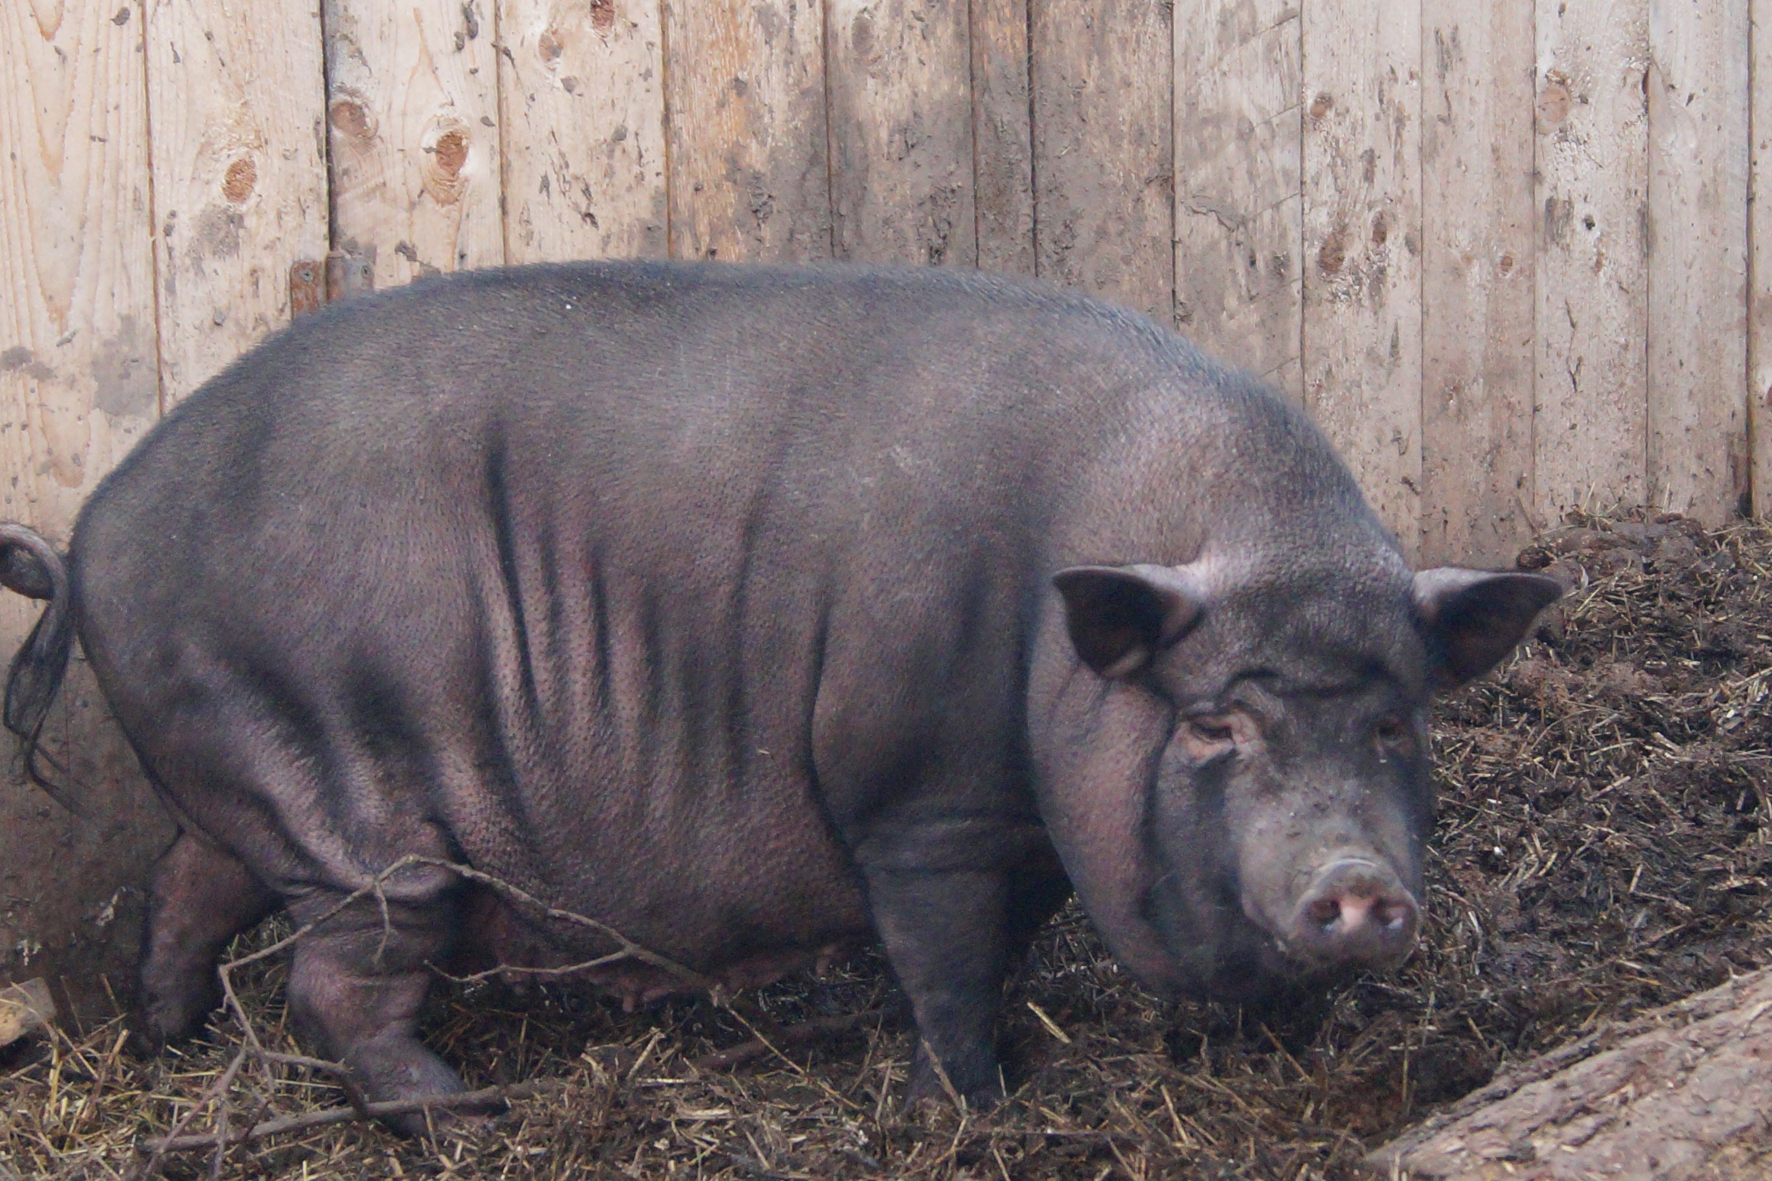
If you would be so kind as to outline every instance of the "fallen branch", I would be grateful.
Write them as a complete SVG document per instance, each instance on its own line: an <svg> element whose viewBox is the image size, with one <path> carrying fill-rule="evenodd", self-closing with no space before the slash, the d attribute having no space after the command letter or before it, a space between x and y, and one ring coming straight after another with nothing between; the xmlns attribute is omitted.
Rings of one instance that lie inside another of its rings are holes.
<svg viewBox="0 0 1772 1181"><path fill-rule="evenodd" d="M233 1013L241 1026L246 1049L262 1061L307 1067L334 1075L344 1090L353 1112L366 1120L371 1107L350 1069L343 1064L296 1055L277 1054L264 1047L231 982L234 970L269 957L299 942L316 928L366 897L374 897L382 912L385 939L391 923L383 887L390 878L408 866L421 865L441 868L499 891L543 913L545 917L585 927L617 942L619 950L581 965L570 965L564 972L635 958L670 972L693 987L711 992L718 1002L722 995L717 983L637 943L605 923L547 905L517 887L468 866L414 854L402 858L377 873L370 882L341 899L323 913L268 946L218 965L217 972L227 1010ZM467 979L472 980L506 970L502 966Z"/></svg>
<svg viewBox="0 0 1772 1181"><path fill-rule="evenodd" d="M155 1145L189 1139L178 1134L201 1112L221 1098L229 1088L248 1056L249 1048L243 1045L236 1053L226 1068L206 1090L199 1101L175 1123L172 1134L158 1142L150 1141L141 1145L142 1150L151 1154L136 1177L143 1179L152 1177L158 1169L163 1158L169 1150ZM214 1142L217 1138L212 1136L205 1139Z"/></svg>
<svg viewBox="0 0 1772 1181"><path fill-rule="evenodd" d="M298 942L317 927L364 898L373 896L383 911L384 935L389 921L383 888L390 877L411 866L426 866L444 869L466 880L482 884L541 914L542 918L586 928L617 943L619 949L590 961L557 969L526 969L505 964L457 981L469 982L507 971L531 971L541 975L567 974L626 960L637 960L658 968L682 980L690 989L721 995L720 983L632 940L618 930L598 920L548 905L520 888L469 866L437 858L413 854L403 857L374 875L368 884L362 886L289 935L262 949L219 965L224 989L233 1001L229 977L232 970L266 958Z"/></svg>
<svg viewBox="0 0 1772 1181"><path fill-rule="evenodd" d="M378 885L399 869L409 865L425 865L445 869L465 879L491 888L524 905L540 912L544 918L586 928L617 943L619 950L590 962L597 966L623 959L634 959L666 971L697 991L716 992L719 986L717 982L628 938L618 930L597 920L548 905L520 888L471 867L441 859L410 855L384 870L377 878Z"/></svg>
<svg viewBox="0 0 1772 1181"><path fill-rule="evenodd" d="M318 927L364 899L372 897L382 913L384 940L392 922L384 886L398 872L417 865L439 868L495 890L548 919L579 926L615 942L618 950L582 964L538 971L543 975L564 974L626 960L637 960L667 972L694 989L710 992L719 1004L723 995L717 982L639 944L605 923L548 905L519 888L467 865L411 854L384 868L366 883L282 939L217 966L225 1007L240 1023L244 1043L228 1067L196 1106L186 1113L167 1136L142 1141L138 1147L149 1157L136 1176L144 1181L156 1173L165 1154L213 1148L219 1166L221 1154L232 1145L309 1128L428 1111L492 1105L532 1094L551 1083L535 1082L398 1101L368 1102L351 1070L342 1063L270 1051L262 1043L234 988L231 974L237 969L267 958L299 942ZM304 1067L332 1075L345 1091L349 1106L271 1119L237 1132L228 1127L227 1092L248 1056L268 1064ZM220 1128L205 1134L180 1134L193 1118L214 1104L220 1107ZM805 1041L821 1035L811 1031Z"/></svg>
<svg viewBox="0 0 1772 1181"><path fill-rule="evenodd" d="M179 1135L143 1141L138 1147L157 1156L168 1153L225 1147L309 1128L412 1113L484 1106L528 1097L557 1084L545 1080L484 1088L475 1091L424 1096L415 1099L366 1103L361 1110L352 1106L337 1107L264 1121L240 1132Z"/></svg>
<svg viewBox="0 0 1772 1181"><path fill-rule="evenodd" d="M302 1067L332 1075L344 1092L351 1107L364 1121L371 1118L368 1101L354 1072L345 1064L301 1055L284 1054L258 1048L252 1051L260 1060L270 1063Z"/></svg>

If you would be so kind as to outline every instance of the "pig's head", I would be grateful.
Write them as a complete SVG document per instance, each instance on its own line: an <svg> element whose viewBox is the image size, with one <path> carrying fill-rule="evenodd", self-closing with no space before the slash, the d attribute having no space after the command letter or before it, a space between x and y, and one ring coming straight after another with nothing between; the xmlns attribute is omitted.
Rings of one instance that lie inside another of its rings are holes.
<svg viewBox="0 0 1772 1181"><path fill-rule="evenodd" d="M1561 588L1535 575L1440 569L1413 574L1388 550L1364 567L1258 569L1209 558L1184 566L1075 567L1056 575L1064 623L1050 622L1036 677L1034 730L1042 812L1083 904L1122 964L1161 993L1257 1000L1363 969L1394 967L1412 948L1420 925L1422 858L1433 810L1426 722L1430 695L1480 675L1508 653Z"/></svg>

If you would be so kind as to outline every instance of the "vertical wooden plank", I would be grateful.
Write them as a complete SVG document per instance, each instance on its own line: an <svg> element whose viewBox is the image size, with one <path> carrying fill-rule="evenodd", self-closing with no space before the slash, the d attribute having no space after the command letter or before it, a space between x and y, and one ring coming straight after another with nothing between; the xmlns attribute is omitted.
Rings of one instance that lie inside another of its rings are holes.
<svg viewBox="0 0 1772 1181"><path fill-rule="evenodd" d="M1647 492L1650 502L1718 525L1731 518L1748 498L1746 330L1749 116L1749 0L1649 0L1648 157L1649 230L1648 251Z"/></svg>
<svg viewBox="0 0 1772 1181"><path fill-rule="evenodd" d="M1032 275L1035 271L1033 216L1032 146L1028 54L1028 0L971 0L971 34L976 232L980 269Z"/></svg>
<svg viewBox="0 0 1772 1181"><path fill-rule="evenodd" d="M1255 0L1235 5L1216 0L1183 0L1174 11L1176 212L1176 321L1207 352L1267 377L1296 403L1302 401L1302 197L1301 14L1296 0Z"/></svg>
<svg viewBox="0 0 1772 1181"><path fill-rule="evenodd" d="M323 261L328 250L326 183L323 140L324 82L318 0L291 5L280 0L247 0L223 7L195 0L148 0L146 34L156 253L160 291L158 322L162 387L168 402L181 398L291 315L289 273L298 260Z"/></svg>
<svg viewBox="0 0 1772 1181"><path fill-rule="evenodd" d="M1036 261L1040 275L1103 295L1172 325L1174 310L1173 46L1170 7L1161 0L1031 0L1031 79L1033 90Z"/></svg>
<svg viewBox="0 0 1772 1181"><path fill-rule="evenodd" d="M1420 536L1421 423L1420 214L1420 8L1416 0L1321 0L1304 7L1304 247L1305 259L1303 370L1306 407L1334 439L1378 513L1413 558Z"/></svg>
<svg viewBox="0 0 1772 1181"><path fill-rule="evenodd" d="M1513 3L1473 6L1462 0L1423 0L1424 106L1422 128L1422 445L1423 563L1455 561L1488 566L1508 565L1531 536L1534 285L1532 75L1534 46L1531 4Z"/></svg>
<svg viewBox="0 0 1772 1181"><path fill-rule="evenodd" d="M502 0L498 15L500 41L506 50L499 59L506 259L511 263L600 257L664 257L667 253L668 196L665 170L663 33L658 0Z"/></svg>
<svg viewBox="0 0 1772 1181"><path fill-rule="evenodd" d="M1536 400L1534 478L1538 517L1553 524L1569 507L1638 503L1645 498L1647 296L1644 227L1647 211L1647 124L1644 74L1647 60L1647 0L1538 0L1536 5L1537 55L1535 210L1539 273L1535 336Z"/></svg>
<svg viewBox="0 0 1772 1181"><path fill-rule="evenodd" d="M1763 519L1772 518L1772 0L1753 0L1750 61L1751 113L1751 188L1750 323L1749 428L1751 447L1753 513Z"/></svg>
<svg viewBox="0 0 1772 1181"><path fill-rule="evenodd" d="M136 4L71 4L56 0L8 0L0 15L0 269L0 502L0 519L23 521L64 546L80 501L158 416L158 401L142 15ZM42 974L97 991L101 971L127 986L140 910L135 884L171 833L170 823L134 770L134 760L99 702L83 660L76 660L44 732L44 746L63 762L86 810L79 818L65 812L19 776L10 734L0 741L0 979ZM39 613L39 603L0 593L0 656L10 660Z"/></svg>
<svg viewBox="0 0 1772 1181"><path fill-rule="evenodd" d="M674 257L726 260L784 261L830 257L830 217L823 56L822 6L802 0L665 0L667 133L671 160L671 252Z"/></svg>
<svg viewBox="0 0 1772 1181"><path fill-rule="evenodd" d="M390 5L367 0L324 0L335 248L372 267L376 286L396 286L424 274L502 263L503 236L499 205L500 156L492 0L423 0L411 5Z"/></svg>
<svg viewBox="0 0 1772 1181"><path fill-rule="evenodd" d="M971 71L967 0L828 0L826 76L831 164L832 255L837 259L908 264L975 264L978 256L974 202Z"/></svg>

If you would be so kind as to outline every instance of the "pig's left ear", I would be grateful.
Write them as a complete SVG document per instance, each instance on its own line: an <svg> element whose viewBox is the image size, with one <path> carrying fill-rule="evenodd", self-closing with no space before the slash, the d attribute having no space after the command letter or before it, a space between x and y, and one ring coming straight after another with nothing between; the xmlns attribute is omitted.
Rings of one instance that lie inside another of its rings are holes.
<svg viewBox="0 0 1772 1181"><path fill-rule="evenodd" d="M1415 604L1426 625L1436 664L1436 690L1444 691L1462 684L1493 668L1525 635L1540 611L1561 596L1563 587L1552 578L1526 573L1495 573L1451 567L1420 571L1414 576L1413 589Z"/></svg>
<svg viewBox="0 0 1772 1181"><path fill-rule="evenodd" d="M1109 679L1128 676L1145 666L1158 651L1178 641L1198 620L1204 597L1186 569L1142 564L1119 567L1082 565L1057 572L1052 581L1064 599L1069 636L1079 657L1098 674Z"/></svg>

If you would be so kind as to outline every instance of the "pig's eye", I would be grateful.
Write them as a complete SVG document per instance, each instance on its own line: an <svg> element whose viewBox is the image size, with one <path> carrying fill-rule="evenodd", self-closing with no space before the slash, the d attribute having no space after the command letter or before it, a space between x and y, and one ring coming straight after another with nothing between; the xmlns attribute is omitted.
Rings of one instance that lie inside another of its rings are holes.
<svg viewBox="0 0 1772 1181"><path fill-rule="evenodd" d="M1204 762L1235 750L1236 742L1233 727L1221 718L1207 717L1191 719L1186 723L1183 738L1184 747L1191 758L1198 762Z"/></svg>
<svg viewBox="0 0 1772 1181"><path fill-rule="evenodd" d="M1382 753L1403 752L1408 746L1412 737L1408 726L1401 719L1385 718L1378 723L1374 731L1374 738Z"/></svg>

